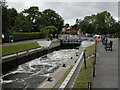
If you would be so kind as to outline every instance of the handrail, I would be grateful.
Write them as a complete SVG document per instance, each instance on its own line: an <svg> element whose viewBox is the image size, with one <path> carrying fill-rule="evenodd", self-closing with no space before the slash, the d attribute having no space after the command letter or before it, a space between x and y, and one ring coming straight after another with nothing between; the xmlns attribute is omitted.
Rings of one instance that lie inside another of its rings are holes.
<svg viewBox="0 0 120 90"><path fill-rule="evenodd" d="M28 51L34 49L40 48L41 46L37 47L35 47L30 49L24 50L18 51L20 52L15 52L3 55L2 56L2 57L10 55L15 54L22 52Z"/></svg>
<svg viewBox="0 0 120 90"><path fill-rule="evenodd" d="M72 77L74 73L78 67L81 60L84 60L82 59L84 55L84 51L83 51L78 59L76 63L68 75L59 88L59 90L66 88L67 85ZM81 64L80 68L80 70L82 66Z"/></svg>

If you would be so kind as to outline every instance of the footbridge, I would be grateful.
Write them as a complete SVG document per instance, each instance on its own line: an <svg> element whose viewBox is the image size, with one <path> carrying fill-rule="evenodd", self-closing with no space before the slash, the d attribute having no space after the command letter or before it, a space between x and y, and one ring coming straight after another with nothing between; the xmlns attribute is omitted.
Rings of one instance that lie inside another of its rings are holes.
<svg viewBox="0 0 120 90"><path fill-rule="evenodd" d="M61 42L61 44L69 44L80 45L83 40L88 39L84 36L80 35L71 35L65 34L61 34L57 36L59 37L58 38Z"/></svg>

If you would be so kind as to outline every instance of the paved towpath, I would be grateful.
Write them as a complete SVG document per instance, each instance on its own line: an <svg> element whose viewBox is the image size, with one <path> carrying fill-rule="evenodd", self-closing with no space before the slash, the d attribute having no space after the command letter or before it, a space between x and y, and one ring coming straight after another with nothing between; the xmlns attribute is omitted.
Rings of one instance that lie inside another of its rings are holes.
<svg viewBox="0 0 120 90"><path fill-rule="evenodd" d="M113 41L113 51L106 51L102 43L103 42L99 42L97 46L97 57L96 61L97 59L96 66L96 75L93 80L93 88L118 88L118 39L108 39ZM117 89L113 89L111 90L115 90Z"/></svg>
<svg viewBox="0 0 120 90"><path fill-rule="evenodd" d="M8 46L15 45L24 44L31 43L39 41L47 41L47 39L34 39L36 40L31 40L18 42L9 43L5 43L1 45L0 46ZM58 39L53 39L53 41L57 40Z"/></svg>

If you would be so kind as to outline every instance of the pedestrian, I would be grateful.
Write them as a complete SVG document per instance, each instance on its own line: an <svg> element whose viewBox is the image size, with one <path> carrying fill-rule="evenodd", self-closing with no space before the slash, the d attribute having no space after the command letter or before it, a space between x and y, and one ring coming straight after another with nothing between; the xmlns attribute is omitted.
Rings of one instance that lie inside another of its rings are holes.
<svg viewBox="0 0 120 90"><path fill-rule="evenodd" d="M95 40L97 44L98 41L99 42L98 38L97 36Z"/></svg>
<svg viewBox="0 0 120 90"><path fill-rule="evenodd" d="M2 34L2 38L5 38L4 35L5 34Z"/></svg>
<svg viewBox="0 0 120 90"><path fill-rule="evenodd" d="M106 38L105 43L107 46L108 40L108 39Z"/></svg>
<svg viewBox="0 0 120 90"><path fill-rule="evenodd" d="M113 41L111 41L110 39L110 46L112 52L112 50Z"/></svg>

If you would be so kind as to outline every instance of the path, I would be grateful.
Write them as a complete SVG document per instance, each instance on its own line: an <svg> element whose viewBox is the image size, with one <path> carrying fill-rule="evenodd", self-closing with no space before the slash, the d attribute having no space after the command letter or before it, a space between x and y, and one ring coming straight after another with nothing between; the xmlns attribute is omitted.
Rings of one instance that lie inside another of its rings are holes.
<svg viewBox="0 0 120 90"><path fill-rule="evenodd" d="M23 41L10 43L5 43L1 45L0 46L8 46L15 45L24 44L31 43L39 41L47 41L47 39L35 39L35 40ZM53 39L52 41L56 40L57 39Z"/></svg>
<svg viewBox="0 0 120 90"><path fill-rule="evenodd" d="M102 43L103 42L99 42L97 46L97 57L96 62L97 60L96 65L96 76L94 77L93 84L93 88L118 88L118 39L109 39L113 41L113 51L106 51Z"/></svg>

